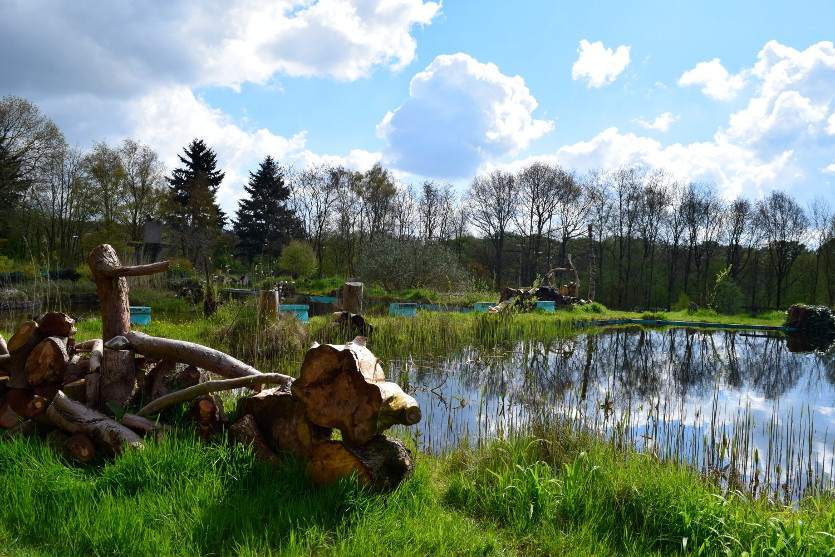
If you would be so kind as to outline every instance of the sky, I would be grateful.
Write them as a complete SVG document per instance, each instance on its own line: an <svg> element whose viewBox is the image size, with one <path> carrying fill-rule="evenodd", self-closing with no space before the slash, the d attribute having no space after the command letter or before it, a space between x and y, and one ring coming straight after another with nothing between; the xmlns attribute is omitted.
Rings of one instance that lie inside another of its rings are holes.
<svg viewBox="0 0 835 557"><path fill-rule="evenodd" d="M219 167L227 173L218 198L226 213L234 213L247 178L267 155L298 170L314 164L339 164L362 171L379 161L408 186L428 179L453 183L463 195L475 175L499 168L513 170L539 159L578 173L627 165L664 169L682 181L712 183L726 200L740 196L756 200L779 188L804 204L821 197L835 207L835 10L833 0L787 2L767 0L691 1L419 0L0 0L0 96L15 95L32 101L59 126L71 144L89 148L99 140L113 145L128 137L150 144L171 169L190 140L200 137L217 153Z"/></svg>

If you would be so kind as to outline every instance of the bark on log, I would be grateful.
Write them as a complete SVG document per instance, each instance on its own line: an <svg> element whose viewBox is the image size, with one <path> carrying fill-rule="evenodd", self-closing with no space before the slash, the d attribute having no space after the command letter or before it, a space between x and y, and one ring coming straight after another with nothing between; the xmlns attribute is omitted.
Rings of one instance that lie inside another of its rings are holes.
<svg viewBox="0 0 835 557"><path fill-rule="evenodd" d="M173 430L172 426L166 425L158 421L153 420L134 414L127 413L122 416L121 424L136 431L141 431L147 433L153 432L158 440L161 439L164 433Z"/></svg>
<svg viewBox="0 0 835 557"><path fill-rule="evenodd" d="M346 282L343 287L343 310L352 313L357 314L362 313L363 299L363 283L359 282Z"/></svg>
<svg viewBox="0 0 835 557"><path fill-rule="evenodd" d="M0 405L0 428L7 429L13 428L20 423L20 416L11 408L11 404L7 397Z"/></svg>
<svg viewBox="0 0 835 557"><path fill-rule="evenodd" d="M351 477L354 473L360 483L376 491L388 491L394 489L403 480L410 475L415 465L410 452L403 442L398 439L377 434L365 444L353 448L337 441L328 441L317 444L312 448L307 466L308 471L317 485L328 485L342 478Z"/></svg>
<svg viewBox="0 0 835 557"><path fill-rule="evenodd" d="M86 381L84 377L64 384L61 389L68 398L81 403L86 404Z"/></svg>
<svg viewBox="0 0 835 557"><path fill-rule="evenodd" d="M327 428L316 425L307 418L304 405L293 397L286 389L275 388L247 397L243 403L242 414L251 415L261 431L269 440L272 448L278 451L293 453L301 458L306 458L312 446L321 441L329 440L332 435L332 428Z"/></svg>
<svg viewBox="0 0 835 557"><path fill-rule="evenodd" d="M190 413L197 425L197 434L202 440L207 441L221 432L228 420L224 411L222 401L212 393L202 395L192 402Z"/></svg>
<svg viewBox="0 0 835 557"><path fill-rule="evenodd" d="M63 392L59 391L46 411L46 416L54 425L71 433L82 432L89 436L97 446L103 449L109 454L119 454L128 448L143 448L142 439L135 432L102 413L87 407L66 397Z"/></svg>
<svg viewBox="0 0 835 557"><path fill-rule="evenodd" d="M66 364L64 375L64 385L83 379L90 371L90 361L88 358L84 357L79 354L74 354Z"/></svg>
<svg viewBox="0 0 835 557"><path fill-rule="evenodd" d="M18 437L32 437L37 434L37 423L32 420L26 420L26 421L18 423L6 431L2 435L2 440L7 440ZM0 414L3 412L0 409Z"/></svg>
<svg viewBox="0 0 835 557"><path fill-rule="evenodd" d="M202 373L197 367L190 365L178 365L171 361L163 360L152 365L150 371L145 378L145 394L147 399L153 400L180 390L186 389L206 381L206 374Z"/></svg>
<svg viewBox="0 0 835 557"><path fill-rule="evenodd" d="M38 324L40 330L44 336L62 336L67 337L75 335L77 331L75 324L75 319L64 313L56 312L49 312L40 318Z"/></svg>
<svg viewBox="0 0 835 557"><path fill-rule="evenodd" d="M100 395L101 373L90 373L85 378L85 405L88 407L97 407L99 404Z"/></svg>
<svg viewBox="0 0 835 557"><path fill-rule="evenodd" d="M27 388L26 367L26 362L29 355L32 351L44 338L38 329L37 323L33 321L27 321L21 325L9 341L8 347L11 357L9 365L9 376L8 387L13 388Z"/></svg>
<svg viewBox="0 0 835 557"><path fill-rule="evenodd" d="M31 419L45 411L50 402L46 397L39 396L28 390L18 389L10 389L6 396L6 401L12 410L20 416L26 418Z"/></svg>
<svg viewBox="0 0 835 557"><path fill-rule="evenodd" d="M99 399L99 406L105 406L109 404L123 409L127 406L136 389L136 368L133 350L111 350L105 349L103 354Z"/></svg>
<svg viewBox="0 0 835 557"><path fill-rule="evenodd" d="M229 428L230 435L235 442L251 447L254 455L257 459L269 463L277 463L279 459L275 452L272 450L252 415L247 414Z"/></svg>
<svg viewBox="0 0 835 557"><path fill-rule="evenodd" d="M262 374L258 370L220 351L195 343L151 336L138 332L131 332L119 337L114 338L105 344L106 348L121 350L129 348L150 358L174 361L192 365L210 372L229 378L247 377ZM284 376L289 381L293 380L288 376Z"/></svg>
<svg viewBox="0 0 835 557"><path fill-rule="evenodd" d="M420 410L415 400L394 384L383 381L369 381L367 376L380 377L382 372L377 359L365 346L362 340L356 340L343 346L317 345L310 349L305 356L300 376L291 386L292 394L305 405L306 415L310 421L323 427L334 427L339 429L346 444L356 446L364 444L376 434L397 423L412 425L420 420Z"/></svg>
<svg viewBox="0 0 835 557"><path fill-rule="evenodd" d="M155 399L137 412L138 416L146 416L158 413L165 408L175 404L188 401L205 394L260 384L273 384L288 385L293 380L288 376L276 373L272 374L260 374L223 380L208 381L183 390L174 392L168 395Z"/></svg>

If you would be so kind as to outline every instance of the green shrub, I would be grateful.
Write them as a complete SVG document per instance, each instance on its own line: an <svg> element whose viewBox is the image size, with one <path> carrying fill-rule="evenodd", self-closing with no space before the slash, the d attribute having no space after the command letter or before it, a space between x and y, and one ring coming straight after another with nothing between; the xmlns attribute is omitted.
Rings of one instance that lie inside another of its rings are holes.
<svg viewBox="0 0 835 557"><path fill-rule="evenodd" d="M710 307L718 313L729 315L740 313L744 299L744 296L741 290L732 279L729 275L732 267L731 265L717 275Z"/></svg>
<svg viewBox="0 0 835 557"><path fill-rule="evenodd" d="M292 240L289 244L282 249L279 261L281 268L291 272L295 276L300 279L303 279L314 275L318 265L316 256L314 251L310 244L296 240Z"/></svg>
<svg viewBox="0 0 835 557"><path fill-rule="evenodd" d="M689 305L690 305L691 301L689 297L684 291L679 294L678 300L674 303L672 307L673 311L679 311L679 312L687 310Z"/></svg>

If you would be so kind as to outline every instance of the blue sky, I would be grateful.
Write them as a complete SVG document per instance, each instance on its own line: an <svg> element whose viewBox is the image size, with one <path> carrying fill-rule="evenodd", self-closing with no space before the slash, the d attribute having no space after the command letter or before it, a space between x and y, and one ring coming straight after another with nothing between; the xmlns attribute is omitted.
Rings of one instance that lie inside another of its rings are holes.
<svg viewBox="0 0 835 557"><path fill-rule="evenodd" d="M100 139L115 143L128 136L149 143L172 168L182 147L197 136L214 148L227 177L219 198L224 209L233 213L247 176L267 154L296 167L329 162L363 170L379 160L408 185L429 178L455 183L463 193L474 174L542 159L579 172L628 164L663 167L684 181L712 182L729 199L738 195L756 199L774 189L784 189L803 203L821 195L832 203L835 166L835 2L711 1L566 2L551 0L429 2L422 0L161 0L138 3L104 1L0 0L0 35L5 43L0 61L0 94L26 96L57 122L70 142L87 148Z"/></svg>

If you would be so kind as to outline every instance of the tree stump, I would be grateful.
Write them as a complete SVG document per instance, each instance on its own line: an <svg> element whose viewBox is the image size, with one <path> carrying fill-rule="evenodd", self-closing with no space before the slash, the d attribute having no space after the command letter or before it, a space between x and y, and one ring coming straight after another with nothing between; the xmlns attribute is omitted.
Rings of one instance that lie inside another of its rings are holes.
<svg viewBox="0 0 835 557"><path fill-rule="evenodd" d="M280 294L278 290L261 290L259 293L259 297L258 306L260 315L265 318L274 319L278 317L278 309L280 305Z"/></svg>
<svg viewBox="0 0 835 557"><path fill-rule="evenodd" d="M352 447L336 441L325 441L314 446L311 450L307 470L317 485L329 485L343 478L348 478L355 474L360 483L376 491L389 491L410 475L415 465L409 450L401 440L383 435L376 435L363 445Z"/></svg>
<svg viewBox="0 0 835 557"><path fill-rule="evenodd" d="M358 314L362 313L363 299L363 283L359 282L346 282L343 287L343 310L351 313Z"/></svg>

